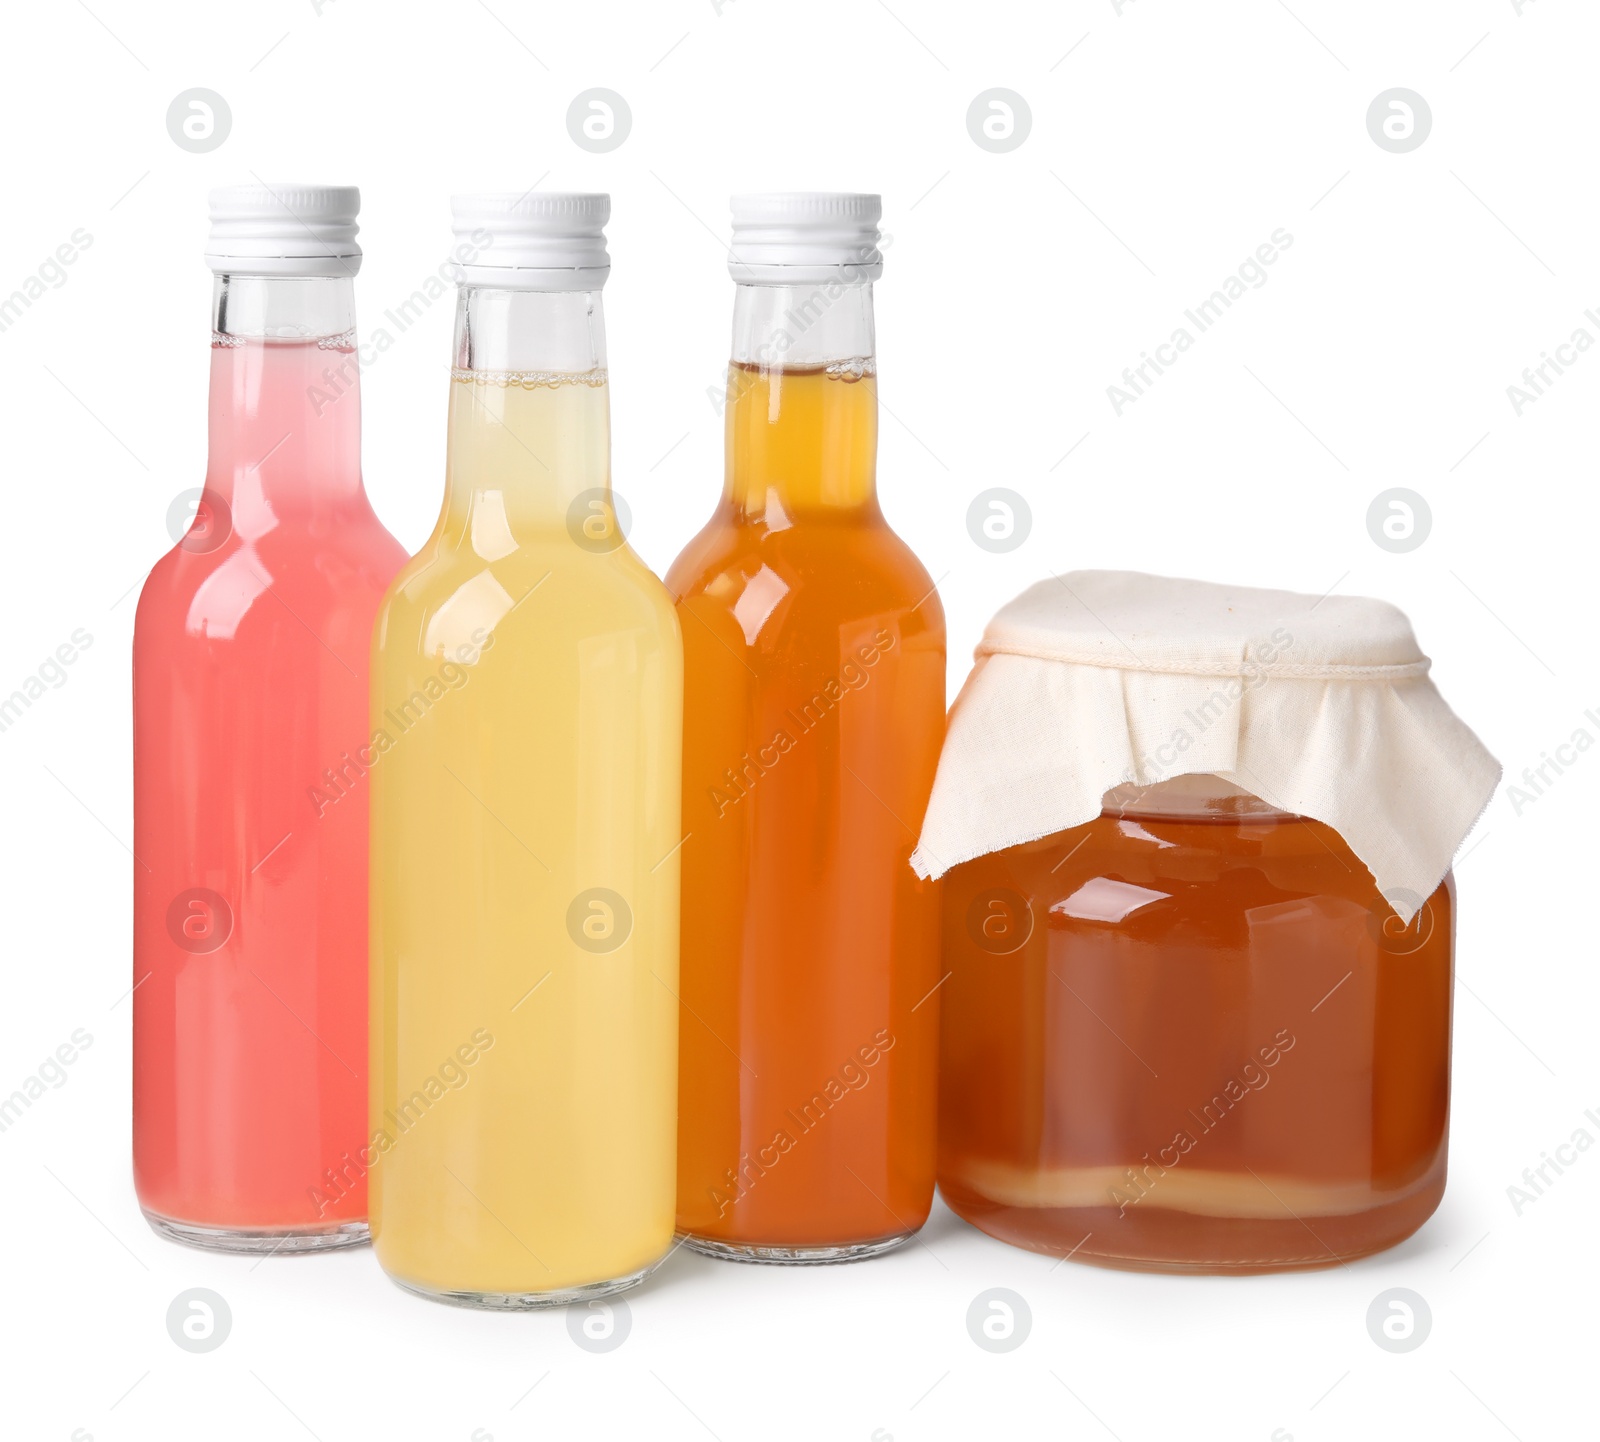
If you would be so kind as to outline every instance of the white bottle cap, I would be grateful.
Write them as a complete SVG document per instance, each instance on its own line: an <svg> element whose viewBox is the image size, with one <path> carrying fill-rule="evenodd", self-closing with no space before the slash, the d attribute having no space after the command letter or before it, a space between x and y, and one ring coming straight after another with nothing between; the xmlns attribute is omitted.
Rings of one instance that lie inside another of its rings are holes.
<svg viewBox="0 0 1600 1442"><path fill-rule="evenodd" d="M360 268L361 250L356 240L360 195L355 186L256 183L215 188L209 194L211 228L205 261L214 272L247 275L353 277Z"/></svg>
<svg viewBox="0 0 1600 1442"><path fill-rule="evenodd" d="M480 193L452 196L453 231L458 242L455 253L462 283L541 291L599 291L610 273L604 228L609 218L610 199L608 194L528 193Z"/></svg>
<svg viewBox="0 0 1600 1442"><path fill-rule="evenodd" d="M736 196L732 198L733 238L729 255L729 271L736 282L757 285L804 284L828 281L875 281L883 274L878 225L882 210L880 196L874 194L795 192Z"/></svg>

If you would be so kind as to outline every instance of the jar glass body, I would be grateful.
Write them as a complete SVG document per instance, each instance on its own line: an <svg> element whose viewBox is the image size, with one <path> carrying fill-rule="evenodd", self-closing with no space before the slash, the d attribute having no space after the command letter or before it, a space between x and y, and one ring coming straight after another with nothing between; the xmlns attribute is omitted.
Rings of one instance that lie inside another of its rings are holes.
<svg viewBox="0 0 1600 1442"><path fill-rule="evenodd" d="M1158 787L1109 793L1103 815L1088 824L978 858L948 873L944 905L939 1182L947 1203L968 1221L1006 1242L1075 1259L1137 1269L1246 1272L1327 1266L1397 1244L1435 1210L1445 1186L1455 890L1448 876L1409 925L1402 926L1363 865L1330 827L1276 810L1214 778L1181 778Z"/></svg>

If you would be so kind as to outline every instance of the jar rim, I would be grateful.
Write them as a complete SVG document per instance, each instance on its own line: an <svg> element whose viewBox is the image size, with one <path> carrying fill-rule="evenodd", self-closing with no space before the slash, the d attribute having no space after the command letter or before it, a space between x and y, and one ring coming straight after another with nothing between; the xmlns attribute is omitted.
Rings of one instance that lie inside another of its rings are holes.
<svg viewBox="0 0 1600 1442"><path fill-rule="evenodd" d="M1126 783L1107 791L1102 800L1102 815L1119 818L1215 819L1261 821L1288 819L1295 815L1273 806L1248 790L1210 772L1183 775L1148 784Z"/></svg>

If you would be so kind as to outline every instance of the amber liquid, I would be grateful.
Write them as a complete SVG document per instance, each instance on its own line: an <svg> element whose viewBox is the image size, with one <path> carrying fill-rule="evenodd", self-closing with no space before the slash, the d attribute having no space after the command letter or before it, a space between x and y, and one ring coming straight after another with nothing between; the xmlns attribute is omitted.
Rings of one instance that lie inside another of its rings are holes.
<svg viewBox="0 0 1600 1442"><path fill-rule="evenodd" d="M678 1229L738 1249L846 1250L910 1234L927 1218L933 1187L938 983L938 891L909 868L944 734L944 617L930 576L886 524L875 499L876 383L871 371L762 370L736 364L730 371L727 484L720 508L667 575L678 605L685 652Z"/></svg>
<svg viewBox="0 0 1600 1442"><path fill-rule="evenodd" d="M1447 877L1411 928L1401 929L1363 866L1329 827L1298 817L1263 821L1104 816L1083 827L977 859L946 877L941 1070L939 1185L949 1205L980 1228L1017 1246L1132 1268L1244 1271L1326 1266L1391 1245L1410 1234L1434 1211L1445 1185L1454 888Z"/></svg>

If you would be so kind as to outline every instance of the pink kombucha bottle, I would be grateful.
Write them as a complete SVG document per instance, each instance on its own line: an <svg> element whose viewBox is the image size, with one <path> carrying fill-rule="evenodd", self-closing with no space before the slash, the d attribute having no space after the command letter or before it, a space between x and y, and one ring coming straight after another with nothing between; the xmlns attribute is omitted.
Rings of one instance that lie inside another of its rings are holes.
<svg viewBox="0 0 1600 1442"><path fill-rule="evenodd" d="M370 635L377 605L405 555L371 510L362 482L353 282L359 263L354 187L251 185L213 191L207 262L215 273L206 482L190 529L152 570L139 601L133 650L134 778L133 1157L139 1203L156 1231L197 1245L241 1251L312 1250L366 1240L367 803L365 773Z"/></svg>

